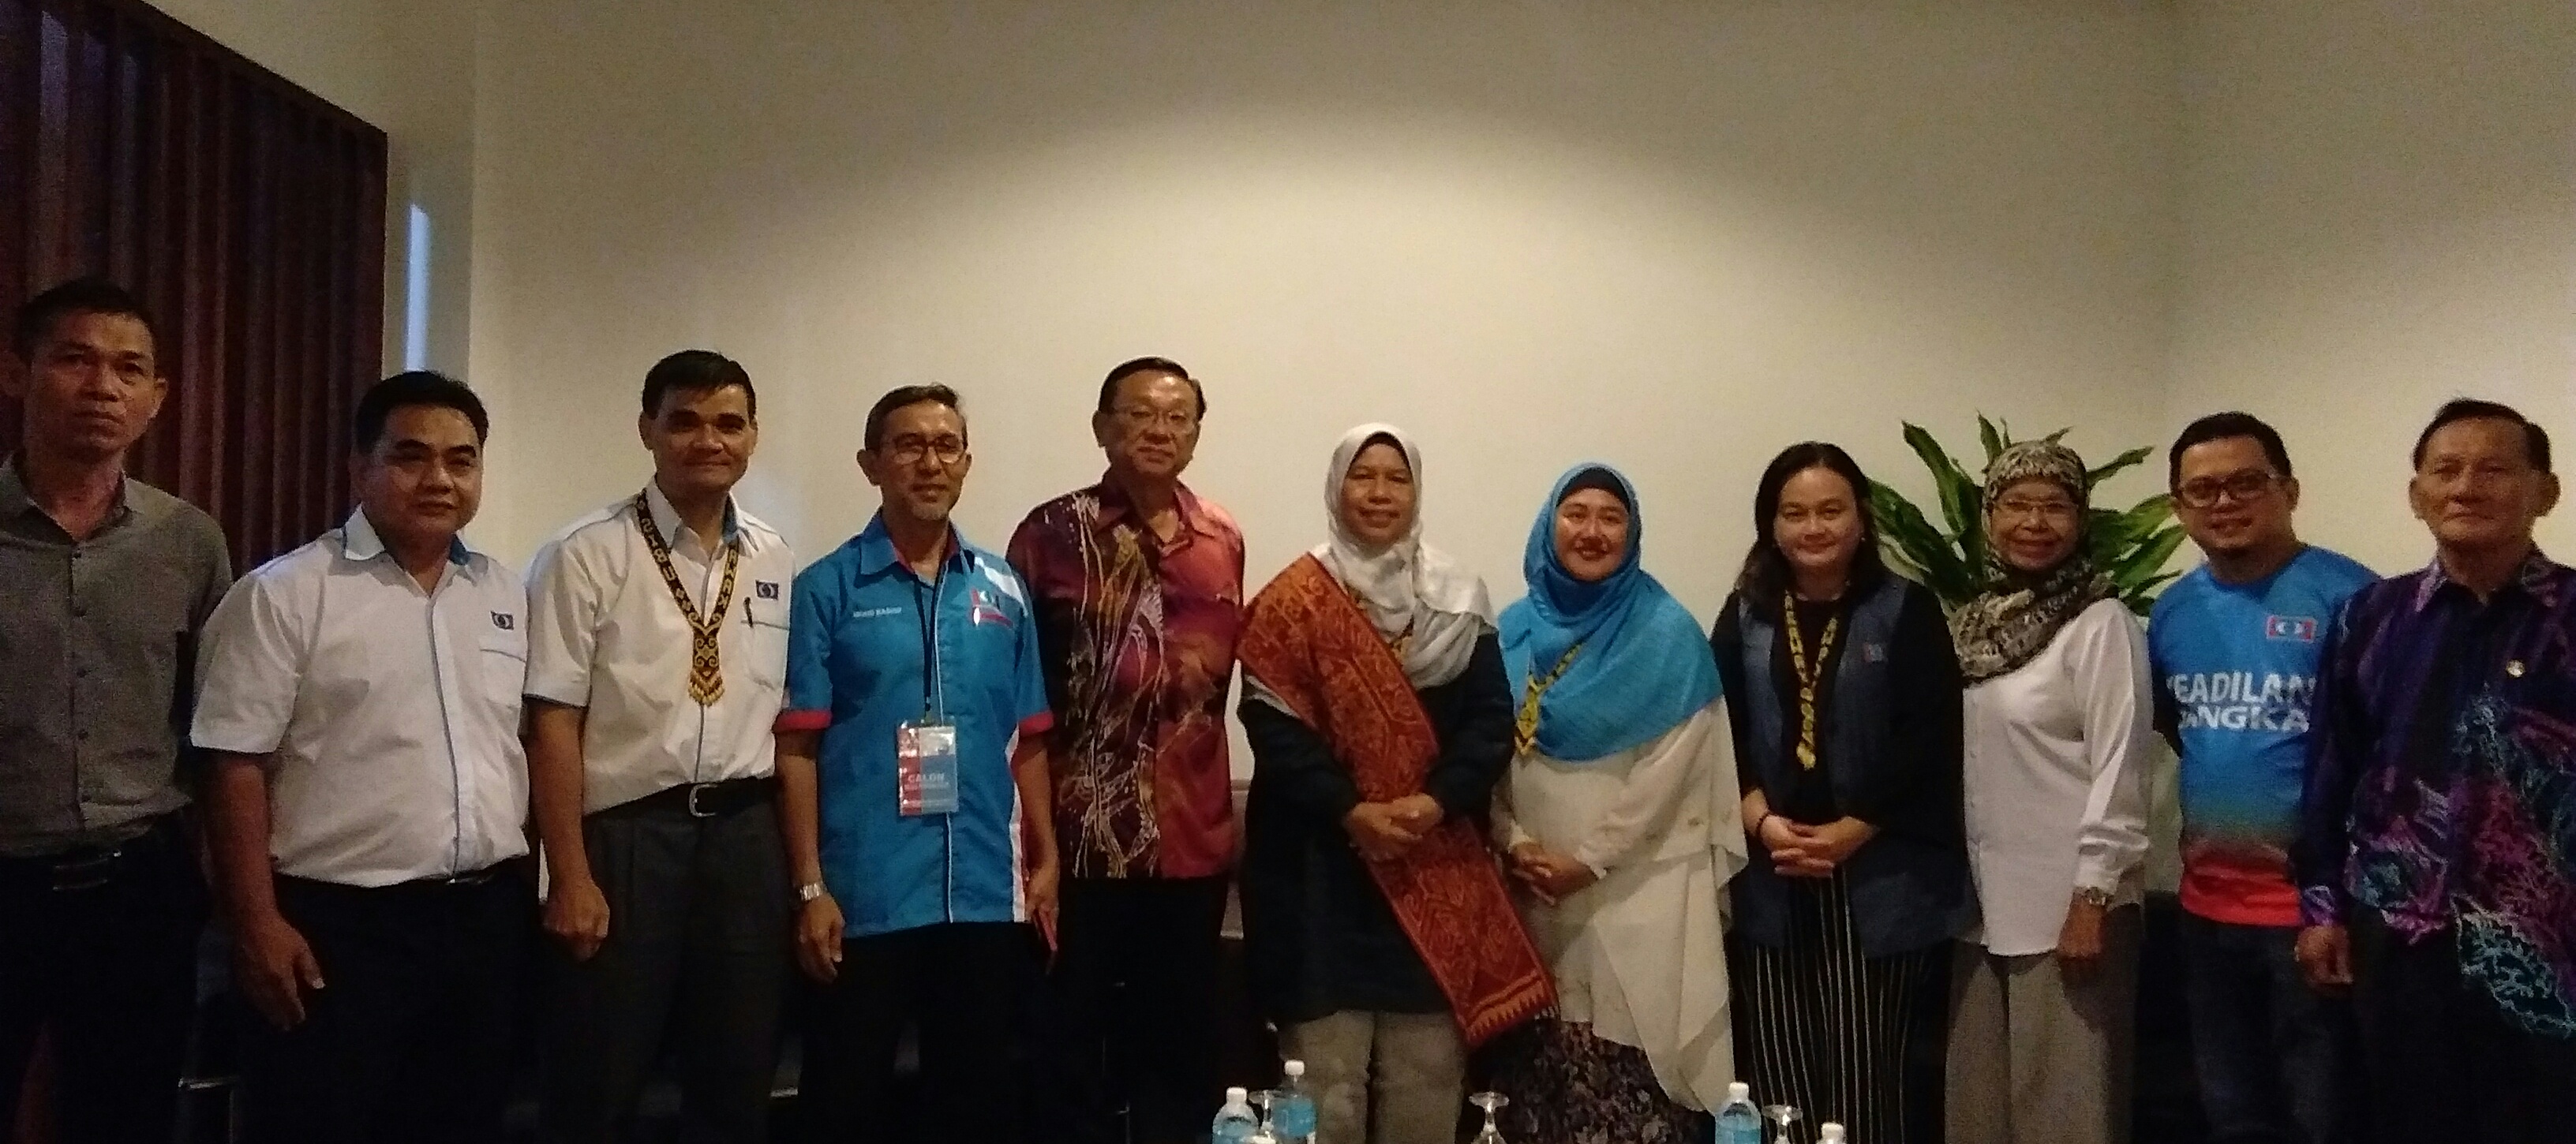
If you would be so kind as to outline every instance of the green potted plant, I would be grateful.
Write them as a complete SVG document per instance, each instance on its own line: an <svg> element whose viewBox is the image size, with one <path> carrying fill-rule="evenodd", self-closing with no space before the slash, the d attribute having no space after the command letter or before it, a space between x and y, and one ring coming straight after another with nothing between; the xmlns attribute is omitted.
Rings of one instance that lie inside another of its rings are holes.
<svg viewBox="0 0 2576 1144"><path fill-rule="evenodd" d="M1932 475L1940 523L1884 482L1871 481L1870 497L1886 558L1902 573L1925 584L1949 608L1956 608L1977 594L1985 565L1987 546L1982 517L1982 464L1971 474L1926 429L1908 422L1903 427L1904 438ZM2178 574L2163 571L2185 537L2173 522L2170 496L2159 492L2122 511L2095 505L2088 514L2087 545L2096 564L2110 574L2124 603L2141 616L2148 614L2157 591ZM2098 488L2102 481L2147 459L2153 448L2139 446L2087 472L2087 486ZM2013 441L2008 425L1978 415L1980 440L1988 463ZM2044 439L2057 441L2070 430L2060 429Z"/></svg>

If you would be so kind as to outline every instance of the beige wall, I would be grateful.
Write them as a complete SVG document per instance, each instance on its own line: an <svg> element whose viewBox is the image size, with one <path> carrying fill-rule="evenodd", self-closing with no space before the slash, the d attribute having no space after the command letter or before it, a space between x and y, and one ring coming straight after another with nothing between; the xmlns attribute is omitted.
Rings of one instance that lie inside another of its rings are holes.
<svg viewBox="0 0 2576 1144"><path fill-rule="evenodd" d="M2304 487L2302 531L2385 572L2417 567L2430 557L2429 539L2404 508L2408 448L2438 403L2459 394L2505 400L2545 423L2576 464L2576 339L2576 6L2561 0L2273 0L2182 6L2179 90L2183 98L2181 294L2166 419L2176 428L2197 414L2235 406L2268 418L2285 432ZM2544 525L2543 543L2576 555L2576 506Z"/></svg>
<svg viewBox="0 0 2576 1144"><path fill-rule="evenodd" d="M598 5L530 0L497 9L480 70L475 380L515 391L496 446L494 544L515 557L578 512L632 489L646 471L630 427L637 379L659 353L693 343L736 353L761 383L766 439L747 497L810 557L861 526L874 502L849 461L868 402L898 383L947 381L967 394L978 460L961 518L971 537L997 546L1026 507L1098 472L1084 421L1103 369L1139 352L1174 355L1208 378L1215 407L1193 480L1244 518L1257 581L1323 534L1318 473L1334 437L1359 420L1394 419L1424 435L1431 530L1513 599L1528 520L1558 469L1585 456L1616 460L1644 484L1648 564L1704 616L1713 611L1748 540L1751 482L1774 449L1810 435L1848 441L1867 463L1919 489L1897 422L1919 418L1964 446L1980 407L2035 430L2078 424L2077 444L2107 453L2162 417L2170 300L2171 34L2161 10L2141 5L1405 4L803 5L742 21L701 0Z"/></svg>

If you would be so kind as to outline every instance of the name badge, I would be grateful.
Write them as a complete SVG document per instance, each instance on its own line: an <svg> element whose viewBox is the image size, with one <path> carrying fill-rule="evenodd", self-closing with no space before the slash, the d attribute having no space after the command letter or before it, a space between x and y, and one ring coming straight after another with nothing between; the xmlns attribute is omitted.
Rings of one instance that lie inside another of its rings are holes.
<svg viewBox="0 0 2576 1144"><path fill-rule="evenodd" d="M898 798L899 813L906 817L955 814L959 807L959 778L955 728L952 724L907 722L897 728Z"/></svg>

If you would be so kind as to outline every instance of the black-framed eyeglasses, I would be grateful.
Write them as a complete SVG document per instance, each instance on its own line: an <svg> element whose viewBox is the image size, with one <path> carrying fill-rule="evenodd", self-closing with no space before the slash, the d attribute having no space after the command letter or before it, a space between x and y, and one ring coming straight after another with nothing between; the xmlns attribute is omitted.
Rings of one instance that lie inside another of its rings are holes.
<svg viewBox="0 0 2576 1144"><path fill-rule="evenodd" d="M2279 479L2275 473L2259 470L2248 470L2222 477L2204 477L2185 482L2176 488L2174 494L2178 502L2186 507L2201 509L2216 507L2223 495L2239 503L2249 503L2269 493Z"/></svg>

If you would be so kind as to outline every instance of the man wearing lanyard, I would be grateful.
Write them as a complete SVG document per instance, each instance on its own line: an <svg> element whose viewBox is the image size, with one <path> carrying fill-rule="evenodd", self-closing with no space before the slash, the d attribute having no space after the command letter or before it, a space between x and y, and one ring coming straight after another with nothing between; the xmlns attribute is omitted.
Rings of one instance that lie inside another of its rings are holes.
<svg viewBox="0 0 2576 1144"><path fill-rule="evenodd" d="M458 536L478 508L488 419L475 393L444 375L414 371L379 381L357 402L350 464L359 506L342 527L246 575L226 596L206 627L192 740L215 757L207 792L217 882L242 993L256 1014L242 1033L243 1138L254 1143L500 1140L520 972L535 931L533 892L523 873L528 789L519 732L527 652L524 592L517 575Z"/></svg>
<svg viewBox="0 0 2576 1144"><path fill-rule="evenodd" d="M644 489L582 518L539 553L531 567L528 754L534 815L551 877L544 915L550 936L544 1135L556 1142L605 1142L629 1135L639 1094L669 1030L682 1060L682 1139L757 1144L765 1139L788 963L792 900L776 813L772 731L784 681L791 550L778 534L734 505L731 494L757 447L756 396L746 370L723 355L694 349L667 356L646 374L637 428L656 470Z"/></svg>
<svg viewBox="0 0 2576 1144"><path fill-rule="evenodd" d="M195 953L205 914L205 891L183 815L196 774L181 761L196 635L232 579L224 535L207 513L124 474L125 454L151 423L166 394L152 323L132 296L106 281L79 280L40 293L17 312L13 360L0 363L0 389L24 402L19 449L0 471L0 699L0 1131L17 1121L20 1081L41 1028L49 1030L56 1065L55 1108L64 1140L168 1142L195 994Z"/></svg>
<svg viewBox="0 0 2576 1144"><path fill-rule="evenodd" d="M1052 942L1056 876L1044 734L1050 722L1026 590L1001 557L963 543L948 519L971 464L958 396L942 385L893 390L868 415L858 464L883 501L866 529L796 578L778 758L789 853L801 900L796 953L805 972L827 987L807 1040L802 1088L824 1137L839 1139L882 1127L900 1031L917 1020L929 1139L980 1144L1010 1138L1019 1086L1010 1066L1013 994L1030 965L1031 921Z"/></svg>

